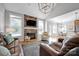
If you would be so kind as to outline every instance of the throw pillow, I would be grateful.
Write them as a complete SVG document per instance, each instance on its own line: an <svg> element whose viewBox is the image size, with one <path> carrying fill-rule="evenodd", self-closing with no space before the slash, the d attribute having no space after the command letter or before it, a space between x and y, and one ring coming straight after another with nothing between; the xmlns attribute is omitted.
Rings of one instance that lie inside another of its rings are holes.
<svg viewBox="0 0 79 59"><path fill-rule="evenodd" d="M10 56L11 55L9 50L3 46L0 46L0 56Z"/></svg>
<svg viewBox="0 0 79 59"><path fill-rule="evenodd" d="M4 39L7 45L8 44L9 44L13 42L14 40L11 34L6 34Z"/></svg>

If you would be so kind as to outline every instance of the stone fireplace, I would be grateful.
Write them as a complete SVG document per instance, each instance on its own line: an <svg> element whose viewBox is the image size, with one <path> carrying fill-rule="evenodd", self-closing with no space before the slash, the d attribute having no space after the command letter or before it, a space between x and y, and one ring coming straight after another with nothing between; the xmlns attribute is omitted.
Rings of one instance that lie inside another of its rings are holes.
<svg viewBox="0 0 79 59"><path fill-rule="evenodd" d="M26 15L24 15L24 39L31 39L29 40L37 39L37 18L32 16Z"/></svg>
<svg viewBox="0 0 79 59"><path fill-rule="evenodd" d="M26 29L24 33L25 36L30 37L30 40L38 38L37 37L37 30L33 29Z"/></svg>

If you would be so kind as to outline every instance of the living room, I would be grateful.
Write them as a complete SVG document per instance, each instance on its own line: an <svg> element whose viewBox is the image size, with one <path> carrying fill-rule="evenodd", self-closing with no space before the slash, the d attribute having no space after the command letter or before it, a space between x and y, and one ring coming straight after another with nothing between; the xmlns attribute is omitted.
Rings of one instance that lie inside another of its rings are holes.
<svg viewBox="0 0 79 59"><path fill-rule="evenodd" d="M68 56L77 56L79 55L78 50L79 52L79 36L78 38L79 34L79 16L78 18L79 14L79 3L0 3L0 56L65 56L63 55ZM66 40L66 41L64 44L63 42ZM68 42L67 40L68 38Z"/></svg>

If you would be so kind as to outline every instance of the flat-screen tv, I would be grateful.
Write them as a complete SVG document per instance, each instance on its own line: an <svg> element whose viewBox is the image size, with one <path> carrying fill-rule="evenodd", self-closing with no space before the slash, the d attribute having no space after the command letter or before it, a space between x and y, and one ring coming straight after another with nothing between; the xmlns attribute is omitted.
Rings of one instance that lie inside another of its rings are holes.
<svg viewBox="0 0 79 59"><path fill-rule="evenodd" d="M36 21L32 20L27 20L26 25L29 26L36 27Z"/></svg>

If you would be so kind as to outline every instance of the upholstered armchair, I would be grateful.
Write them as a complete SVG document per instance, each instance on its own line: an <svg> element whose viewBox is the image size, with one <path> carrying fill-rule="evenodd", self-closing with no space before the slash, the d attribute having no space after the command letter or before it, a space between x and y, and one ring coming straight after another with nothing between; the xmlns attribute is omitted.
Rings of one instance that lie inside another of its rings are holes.
<svg viewBox="0 0 79 59"><path fill-rule="evenodd" d="M45 32L43 33L41 38L43 39L41 40L48 40L49 36L48 32Z"/></svg>

